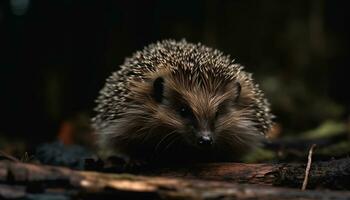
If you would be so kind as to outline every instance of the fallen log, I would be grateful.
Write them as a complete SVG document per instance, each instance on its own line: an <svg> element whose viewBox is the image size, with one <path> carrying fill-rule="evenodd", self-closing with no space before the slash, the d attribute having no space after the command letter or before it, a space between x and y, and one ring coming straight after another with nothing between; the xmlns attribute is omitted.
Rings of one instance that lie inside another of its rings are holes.
<svg viewBox="0 0 350 200"><path fill-rule="evenodd" d="M144 175L153 175L171 177L190 178L210 180L253 184L278 186L298 188L302 186L305 174L306 163L304 164L297 163L275 164L254 164L232 163L211 163L207 164L199 164L187 167L165 168L146 170L140 173ZM325 162L318 162L312 163L308 183L308 189L322 188L342 190L350 189L350 159L341 159Z"/></svg>
<svg viewBox="0 0 350 200"><path fill-rule="evenodd" d="M80 171L76 171L65 168L21 163L19 162L2 161L0 164L0 198L11 199L15 198L28 199L112 199L120 198L137 199L222 199L230 198L235 199L284 199L288 200L301 199L350 199L350 192L330 191L302 191L298 189L289 189L277 187L252 185L232 183L221 181L210 181L206 180L148 176L125 174L114 174ZM230 164L225 164L225 169L230 168L229 165L236 166L231 169L242 169L236 167L245 164L234 163ZM211 165L208 171L220 169L219 165ZM260 166L253 166L256 171ZM253 165L245 165L248 168ZM251 174L248 170L245 174ZM218 171L218 175L223 174Z"/></svg>

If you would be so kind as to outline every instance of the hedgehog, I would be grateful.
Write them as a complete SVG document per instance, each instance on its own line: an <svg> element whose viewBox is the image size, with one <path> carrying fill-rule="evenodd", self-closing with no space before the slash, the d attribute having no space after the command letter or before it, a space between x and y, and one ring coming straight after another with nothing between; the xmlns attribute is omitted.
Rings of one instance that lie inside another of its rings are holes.
<svg viewBox="0 0 350 200"><path fill-rule="evenodd" d="M166 163L171 162L201 162L224 161L236 161L260 145L273 123L269 103L260 89L258 84L255 84L251 73L245 72L243 66L238 64L220 51L201 44L194 44L186 41L164 40L147 46L141 51L137 51L131 58L127 58L122 66L108 78L96 101L96 116L91 120L98 138L97 142L101 153L105 156L118 155L133 161Z"/></svg>

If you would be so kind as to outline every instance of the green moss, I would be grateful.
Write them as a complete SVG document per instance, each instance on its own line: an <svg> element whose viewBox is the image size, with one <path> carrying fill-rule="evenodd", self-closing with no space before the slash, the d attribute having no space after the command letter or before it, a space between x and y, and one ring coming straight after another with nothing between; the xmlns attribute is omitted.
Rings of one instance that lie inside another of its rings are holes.
<svg viewBox="0 0 350 200"><path fill-rule="evenodd" d="M346 131L347 129L346 124L342 122L339 122L331 120L326 120L328 121L323 122L320 126L312 130L310 130L301 134L301 137L304 138L311 139L325 137L339 134Z"/></svg>

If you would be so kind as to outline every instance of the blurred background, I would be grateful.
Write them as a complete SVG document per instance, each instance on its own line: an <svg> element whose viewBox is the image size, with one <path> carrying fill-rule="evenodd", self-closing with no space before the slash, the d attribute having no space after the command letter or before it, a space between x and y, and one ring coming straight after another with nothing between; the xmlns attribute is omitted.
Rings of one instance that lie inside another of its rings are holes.
<svg viewBox="0 0 350 200"><path fill-rule="evenodd" d="M348 128L350 105L349 75L347 71L349 64L349 14L346 1L316 0L299 0L289 1L269 0L265 1L251 0L238 1L228 0L217 1L205 0L177 0L171 1L149 0L98 0L50 0L44 1L22 0L1 0L0 5L0 115L0 149L15 155L31 152L38 144L58 138L68 144L86 140L78 137L92 131L88 128L89 118L93 115L94 101L106 78L122 64L125 57L153 42L170 38L179 40L183 38L190 42L201 43L221 50L246 67L246 70L253 73L257 83L261 85L272 105L272 109L276 117L276 125L271 138L298 137L303 134L342 132ZM77 133L78 140L69 136L72 132Z"/></svg>

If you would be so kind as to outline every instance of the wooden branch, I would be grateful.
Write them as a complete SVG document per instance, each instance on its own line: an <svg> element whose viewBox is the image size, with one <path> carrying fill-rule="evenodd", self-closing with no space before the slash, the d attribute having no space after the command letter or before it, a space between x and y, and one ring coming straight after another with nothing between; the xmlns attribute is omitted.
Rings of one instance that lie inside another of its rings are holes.
<svg viewBox="0 0 350 200"><path fill-rule="evenodd" d="M65 168L27 164L16 162L2 161L0 164L0 198L11 199L15 198L30 199L115 199L203 199L265 199L284 199L288 200L301 199L350 199L350 192L320 191L302 191L298 189L291 189L252 185L243 185L225 182L175 178L147 176L140 176L128 174L110 174L104 173L76 171ZM229 169L231 165L242 172L242 168L234 166L239 166L243 164L225 164L225 169ZM207 171L222 169L217 165L211 164ZM217 173L218 175L224 174L228 177L227 171ZM266 171L266 165L260 165L253 168L258 171L259 166L264 166ZM253 165L247 165L252 169ZM246 174L252 173L248 170Z"/></svg>

